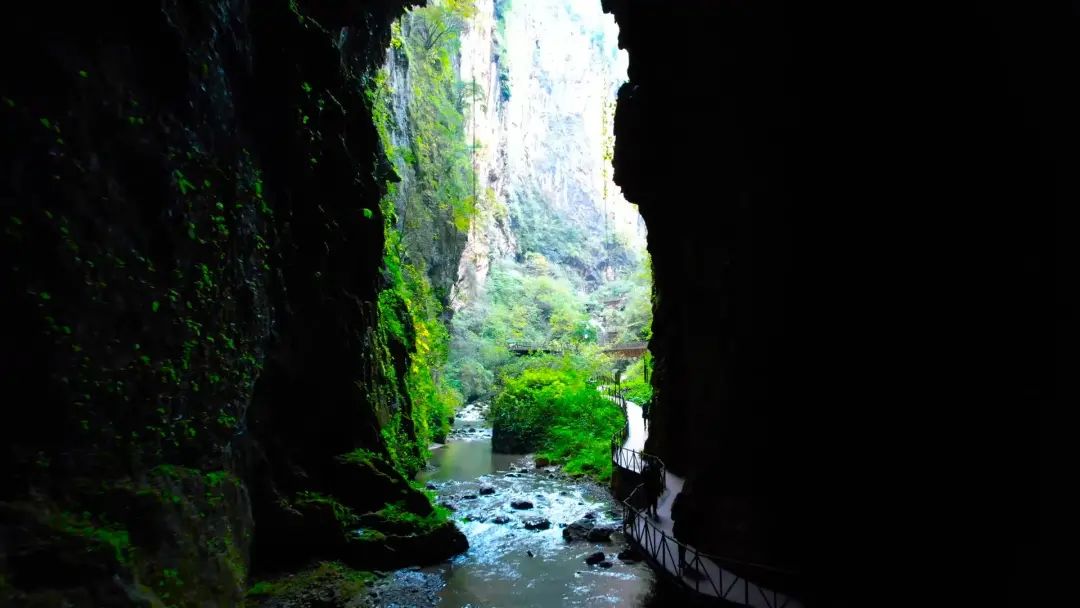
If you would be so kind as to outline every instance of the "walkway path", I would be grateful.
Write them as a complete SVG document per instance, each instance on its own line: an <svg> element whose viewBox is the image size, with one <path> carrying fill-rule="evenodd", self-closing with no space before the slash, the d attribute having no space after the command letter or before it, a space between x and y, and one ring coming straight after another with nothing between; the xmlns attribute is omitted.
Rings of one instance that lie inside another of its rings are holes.
<svg viewBox="0 0 1080 608"><path fill-rule="evenodd" d="M702 555L695 559L695 552L691 547L686 550L686 560L691 562L692 568L684 568L681 574L678 567L678 544L674 539L671 509L675 496L682 491L685 480L667 470L665 491L658 503L658 521L636 510L626 529L641 548L652 557L655 563L690 588L703 594L758 608L802 608L802 603L788 595L763 588L721 567L712 560ZM626 400L626 413L629 425L628 437L621 450L615 451L614 462L620 467L640 473L645 440L647 436L640 405Z"/></svg>

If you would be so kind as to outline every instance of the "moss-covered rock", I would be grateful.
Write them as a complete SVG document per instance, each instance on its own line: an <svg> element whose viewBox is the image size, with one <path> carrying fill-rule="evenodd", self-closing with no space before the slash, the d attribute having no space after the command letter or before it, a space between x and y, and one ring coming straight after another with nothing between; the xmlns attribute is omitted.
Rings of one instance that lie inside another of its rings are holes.
<svg viewBox="0 0 1080 608"><path fill-rule="evenodd" d="M86 606L238 604L254 569L263 572L352 556L347 520L403 500L414 512L432 508L396 467L383 430L392 418L412 419L406 374L415 343L390 347L380 335L378 293L386 287L382 207L388 175L363 80L385 56L392 22L406 2L353 3L335 9L303 0L271 0L250 6L206 0L132 6L46 2L27 5L0 18L0 51L23 59L0 66L0 275L5 314L0 316L0 391L10 409L0 425L0 538L4 539L0 589L19 603ZM338 458L361 447L379 456L379 463L361 467ZM396 450L423 454L416 434L395 435Z"/></svg>
<svg viewBox="0 0 1080 608"><path fill-rule="evenodd" d="M347 607L357 605L361 596L375 576L370 572L354 570L338 562L322 562L311 568L274 579L259 581L248 590L245 606L265 608L309 608L329 606Z"/></svg>

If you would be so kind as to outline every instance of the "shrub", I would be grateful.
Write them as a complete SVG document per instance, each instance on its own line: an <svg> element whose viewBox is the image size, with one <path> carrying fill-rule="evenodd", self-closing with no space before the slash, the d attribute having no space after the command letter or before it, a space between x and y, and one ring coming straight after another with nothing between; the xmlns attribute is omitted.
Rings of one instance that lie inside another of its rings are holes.
<svg viewBox="0 0 1080 608"><path fill-rule="evenodd" d="M495 450L516 452L537 451L550 460L562 464L567 473L586 474L604 481L610 476L610 437L625 424L625 418L617 405L600 395L590 381L591 370L569 356L560 358L535 358L519 375L505 378L502 389L492 405L490 415L493 425Z"/></svg>

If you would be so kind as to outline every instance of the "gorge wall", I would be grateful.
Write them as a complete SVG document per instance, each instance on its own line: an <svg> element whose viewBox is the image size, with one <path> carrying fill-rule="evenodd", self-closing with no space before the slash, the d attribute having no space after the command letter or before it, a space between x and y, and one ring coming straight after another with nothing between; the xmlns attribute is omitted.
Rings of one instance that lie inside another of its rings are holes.
<svg viewBox="0 0 1080 608"><path fill-rule="evenodd" d="M334 3L276 0L263 2L35 3L4 10L0 34L4 60L0 81L0 208L3 300L0 393L5 401L0 443L0 605L235 605L257 576L333 558L358 568L384 568L442 558L463 549L466 541L390 463L382 430L393 418L411 438L411 403L402 379L410 365L409 343L389 339L379 325L378 291L383 287L384 221L380 201L391 178L364 94L365 79L384 59L392 23L406 2ZM380 515L392 503L425 525L407 526Z"/></svg>
<svg viewBox="0 0 1080 608"><path fill-rule="evenodd" d="M467 137L474 146L478 209L460 265L455 306L460 307L480 296L490 265L500 259L538 254L587 281L589 290L635 267L646 236L636 207L628 203L614 184L609 163L615 90L625 78L625 54L618 50L614 22L595 4L561 0L511 1L478 0L476 16L462 40L462 80L475 83L476 96L467 108Z"/></svg>
<svg viewBox="0 0 1080 608"><path fill-rule="evenodd" d="M647 448L688 479L685 492L693 498L683 537L706 552L802 570L807 599L825 605L1023 604L1041 592L1029 586L1043 572L1040 536L1043 417L1054 394L1055 218L1062 203L1077 199L1075 172L1075 97L1057 75L1076 73L1076 21L1067 8L999 3L919 9L865 3L832 8L813 3L603 0L620 25L620 45L630 52L629 82L620 91L616 120L615 178L647 221L656 290L654 338L656 405Z"/></svg>

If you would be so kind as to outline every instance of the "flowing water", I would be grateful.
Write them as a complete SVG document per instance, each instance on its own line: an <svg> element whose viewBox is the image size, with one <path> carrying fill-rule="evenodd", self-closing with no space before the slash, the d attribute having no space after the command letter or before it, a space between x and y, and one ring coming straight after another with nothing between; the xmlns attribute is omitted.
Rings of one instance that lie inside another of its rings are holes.
<svg viewBox="0 0 1080 608"><path fill-rule="evenodd" d="M562 528L587 516L598 525L619 528L621 513L604 486L571 479L554 469L537 469L528 456L492 454L490 429L484 425L479 406L469 406L460 413L447 444L433 451L431 467L420 478L438 493L440 503L450 506L470 544L469 551L440 566L399 571L381 585L380 606L423 606L468 607L627 606L663 605L654 590L654 574L645 563L618 560L617 554L627 546L620 532L615 532L609 542L564 541ZM604 552L606 564L590 566L585 562L587 555ZM529 510L510 507L512 501L528 501L534 505ZM545 529L527 529L526 524L543 528L545 520L551 525Z"/></svg>

